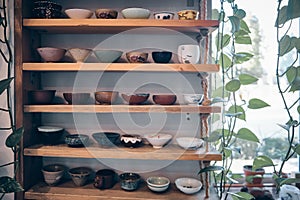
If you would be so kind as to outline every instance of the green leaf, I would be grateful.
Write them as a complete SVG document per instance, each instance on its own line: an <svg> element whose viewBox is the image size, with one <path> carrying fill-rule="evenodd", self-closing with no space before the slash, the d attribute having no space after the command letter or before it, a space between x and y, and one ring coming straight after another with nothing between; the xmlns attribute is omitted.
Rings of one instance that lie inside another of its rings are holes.
<svg viewBox="0 0 300 200"><path fill-rule="evenodd" d="M222 96L223 96L223 86L220 87L212 91L212 97L214 98L218 98ZM224 90L224 97L229 97L229 92L228 92Z"/></svg>
<svg viewBox="0 0 300 200"><path fill-rule="evenodd" d="M259 79L251 75L247 74L240 74L239 77L239 79L242 85L248 85L254 83Z"/></svg>
<svg viewBox="0 0 300 200"><path fill-rule="evenodd" d="M219 13L218 9L212 9L212 12L211 17L212 15L211 19L214 20L219 20L220 13Z"/></svg>
<svg viewBox="0 0 300 200"><path fill-rule="evenodd" d="M232 62L230 58L225 54L221 53L220 56L218 65L219 64L223 69L227 69L231 67L232 67Z"/></svg>
<svg viewBox="0 0 300 200"><path fill-rule="evenodd" d="M210 136L206 138L203 138L204 141L211 142L215 142L219 140L222 136L220 133L221 132L215 131L214 131L208 135Z"/></svg>
<svg viewBox="0 0 300 200"><path fill-rule="evenodd" d="M282 56L286 54L291 51L294 47L291 42L292 41L289 35L286 35L282 37L279 42L279 55Z"/></svg>
<svg viewBox="0 0 300 200"><path fill-rule="evenodd" d="M250 60L253 56L254 55L246 52L238 52L240 53L236 53L235 56L235 60L237 64L241 64L242 63Z"/></svg>
<svg viewBox="0 0 300 200"><path fill-rule="evenodd" d="M7 176L2 176L4 177L0 177L0 193L8 193L19 192L23 191L23 189L21 185L16 181L12 178Z"/></svg>
<svg viewBox="0 0 300 200"><path fill-rule="evenodd" d="M237 133L235 136L237 138L253 142L255 142L259 143L259 140L255 134L250 130L246 128L241 128Z"/></svg>
<svg viewBox="0 0 300 200"><path fill-rule="evenodd" d="M252 44L251 37L248 35L239 35L239 36L235 38L235 43L240 44Z"/></svg>
<svg viewBox="0 0 300 200"><path fill-rule="evenodd" d="M300 179L298 178L284 178L280 179L282 181L279 182L279 186L281 186L285 184L300 183Z"/></svg>
<svg viewBox="0 0 300 200"><path fill-rule="evenodd" d="M238 79L234 79L232 80L227 83L226 82L225 89L230 92L234 92L240 89L241 84L239 80Z"/></svg>
<svg viewBox="0 0 300 200"><path fill-rule="evenodd" d="M204 168L200 170L198 174L207 172L224 170L224 168L220 166L212 166L214 165L210 166Z"/></svg>
<svg viewBox="0 0 300 200"><path fill-rule="evenodd" d="M246 12L242 9L240 9L236 10L236 12L234 14L234 16L238 17L240 20L244 18L246 16Z"/></svg>
<svg viewBox="0 0 300 200"><path fill-rule="evenodd" d="M298 106L297 107L298 114L300 114L300 105Z"/></svg>
<svg viewBox="0 0 300 200"><path fill-rule="evenodd" d="M244 20L240 20L240 29L242 29L238 32L243 31L247 33L251 33L251 32L247 24Z"/></svg>
<svg viewBox="0 0 300 200"><path fill-rule="evenodd" d="M229 3L232 3L236 0L225 0Z"/></svg>
<svg viewBox="0 0 300 200"><path fill-rule="evenodd" d="M226 158L227 158L231 157L232 153L232 149L228 148L223 148L224 153L225 157Z"/></svg>
<svg viewBox="0 0 300 200"><path fill-rule="evenodd" d="M270 105L263 101L259 99L255 98L251 99L250 99L249 103L248 108L253 109L258 109L270 106Z"/></svg>
<svg viewBox="0 0 300 200"><path fill-rule="evenodd" d="M256 198L249 193L245 192L240 192L236 193L228 192L228 194L230 194L233 200L251 200Z"/></svg>
<svg viewBox="0 0 300 200"><path fill-rule="evenodd" d="M297 68L292 66L293 67L289 67L286 72L286 77L290 85L291 84L292 84L294 80L295 80L297 75L297 70L298 72Z"/></svg>
<svg viewBox="0 0 300 200"><path fill-rule="evenodd" d="M7 147L11 148L16 146L20 141L23 135L24 130L22 126L21 128L18 129L13 132L7 137L6 142L7 143L5 143Z"/></svg>
<svg viewBox="0 0 300 200"><path fill-rule="evenodd" d="M14 78L7 78L9 79L4 79L0 81L0 95L8 88L10 84L13 79Z"/></svg>
<svg viewBox="0 0 300 200"><path fill-rule="evenodd" d="M0 17L0 23L1 25L4 19L4 17Z"/></svg>
<svg viewBox="0 0 300 200"><path fill-rule="evenodd" d="M287 21L288 21L287 10L287 6L283 6L279 11L279 15L277 19L276 18L275 27L277 27L283 24Z"/></svg>
<svg viewBox="0 0 300 200"><path fill-rule="evenodd" d="M300 66L296 67L298 68L294 67L290 67L286 72L286 76L288 81L290 85L291 86L289 91L292 92L294 92L300 90Z"/></svg>
<svg viewBox="0 0 300 200"><path fill-rule="evenodd" d="M229 182L236 184L240 183L239 182L228 175L226 175L226 179L230 181Z"/></svg>
<svg viewBox="0 0 300 200"><path fill-rule="evenodd" d="M300 52L300 38L292 37L291 40L292 45L297 49L297 52Z"/></svg>
<svg viewBox="0 0 300 200"><path fill-rule="evenodd" d="M243 113L236 116L236 117L242 120L246 121L245 109L244 111L243 107L239 106L233 106L235 105L231 106L228 110L229 113Z"/></svg>
<svg viewBox="0 0 300 200"><path fill-rule="evenodd" d="M299 156L300 154L300 144L296 144L298 145L292 147L295 153L296 152Z"/></svg>
<svg viewBox="0 0 300 200"><path fill-rule="evenodd" d="M230 39L231 39L230 35L226 34L222 36L222 35L220 32L216 37L216 46L218 51L219 51L225 47L230 43Z"/></svg>
<svg viewBox="0 0 300 200"><path fill-rule="evenodd" d="M240 29L240 19L238 17L234 16L230 16L228 17L231 23L231 32L234 33L239 31Z"/></svg>
<svg viewBox="0 0 300 200"><path fill-rule="evenodd" d="M273 161L268 157L263 155L262 156L258 156L254 159L253 164L253 165L252 169L255 170L265 167L275 166L274 165Z"/></svg>
<svg viewBox="0 0 300 200"><path fill-rule="evenodd" d="M294 19L300 17L300 1L298 0L289 0L287 8L287 15L288 19Z"/></svg>

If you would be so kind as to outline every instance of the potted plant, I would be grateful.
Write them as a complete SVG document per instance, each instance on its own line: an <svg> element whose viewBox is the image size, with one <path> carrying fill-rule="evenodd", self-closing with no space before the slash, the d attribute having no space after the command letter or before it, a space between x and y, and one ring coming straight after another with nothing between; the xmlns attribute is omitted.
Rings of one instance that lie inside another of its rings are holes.
<svg viewBox="0 0 300 200"><path fill-rule="evenodd" d="M251 184L261 184L263 179L263 175L265 174L265 170L262 168L256 169L254 170L252 165L244 165L243 168L246 183Z"/></svg>

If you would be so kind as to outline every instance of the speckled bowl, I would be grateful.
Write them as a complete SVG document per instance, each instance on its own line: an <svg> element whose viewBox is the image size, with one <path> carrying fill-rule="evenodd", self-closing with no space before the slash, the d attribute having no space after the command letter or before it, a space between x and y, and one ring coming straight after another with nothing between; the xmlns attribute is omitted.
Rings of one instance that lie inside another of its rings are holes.
<svg viewBox="0 0 300 200"><path fill-rule="evenodd" d="M111 132L97 132L99 133L95 133L92 135L93 137L98 143L101 147L106 148L113 147L119 144L120 135L119 133Z"/></svg>
<svg viewBox="0 0 300 200"><path fill-rule="evenodd" d="M73 168L69 170L68 169L68 173L71 177L73 182L76 186L84 186L87 182L91 173L92 173L92 170L90 168L84 167L76 167L78 168Z"/></svg>
<svg viewBox="0 0 300 200"><path fill-rule="evenodd" d="M174 19L175 13L167 11L163 11L159 12L155 12L154 15L153 13L154 19L163 20L169 20Z"/></svg>
<svg viewBox="0 0 300 200"><path fill-rule="evenodd" d="M92 52L92 50L91 49L81 48L72 48L68 49L68 51L72 57L75 62L85 62L85 60L89 57Z"/></svg>
<svg viewBox="0 0 300 200"><path fill-rule="evenodd" d="M141 181L141 178L139 174L133 173L123 173L119 175L119 176L121 187L123 190L130 191L137 190Z"/></svg>
<svg viewBox="0 0 300 200"><path fill-rule="evenodd" d="M49 47L41 47L36 49L38 50L37 51L40 56L44 62L57 62L61 60L64 56L66 52L66 50L61 48Z"/></svg>
<svg viewBox="0 0 300 200"><path fill-rule="evenodd" d="M72 135L67 135L65 138L65 142L68 146L73 147L82 147L88 145L89 137L88 135L80 134L70 134Z"/></svg>
<svg viewBox="0 0 300 200"><path fill-rule="evenodd" d="M95 12L95 14L96 18L101 19L116 19L118 15L118 11L111 9L97 9Z"/></svg>
<svg viewBox="0 0 300 200"><path fill-rule="evenodd" d="M127 52L126 55L127 60L131 63L145 63L147 61L148 57L148 53L142 52L132 51L134 52Z"/></svg>

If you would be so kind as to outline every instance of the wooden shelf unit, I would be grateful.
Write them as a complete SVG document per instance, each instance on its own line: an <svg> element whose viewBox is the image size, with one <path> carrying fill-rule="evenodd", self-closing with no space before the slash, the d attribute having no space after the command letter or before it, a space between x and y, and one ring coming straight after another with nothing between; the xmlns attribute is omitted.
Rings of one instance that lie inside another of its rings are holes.
<svg viewBox="0 0 300 200"><path fill-rule="evenodd" d="M41 31L45 33L77 33L118 33L124 31L131 30L137 28L147 28L146 32L149 33L151 27L154 28L160 28L169 29L182 32L190 32L199 33L201 29L208 29L210 33L217 28L219 23L217 20L166 20L144 19L84 19L23 19L23 26L30 29ZM152 30L157 32L157 29Z"/></svg>
<svg viewBox="0 0 300 200"><path fill-rule="evenodd" d="M91 145L87 147L78 148L74 148L68 147L65 143L60 145L47 146L41 145L35 145L24 149L24 156L38 156L57 157L80 158L98 158L121 159L127 159L150 160L209 160L213 160L220 161L222 158L221 154L215 150L212 149L208 152L206 152L205 146L196 150L186 150L181 148L174 144L168 145L160 149L154 149L149 145L145 145L141 147L133 148L120 147L108 148L102 148L95 144Z"/></svg>
<svg viewBox="0 0 300 200"><path fill-rule="evenodd" d="M44 183L40 183L34 186L24 194L26 199L61 200L106 200L110 199L117 200L200 200L205 199L205 193L203 189L197 193L193 195L188 195L184 194L178 190L174 184L170 184L169 188L166 192L160 193L155 193L150 191L147 187L145 183L142 183L138 190L131 192L126 191L122 190L118 182L112 189L101 190L95 189L92 183L89 184L82 187L76 187L76 190L74 190L74 184L70 181L62 183L55 187L48 186ZM212 191L211 199L218 199L217 195Z"/></svg>
<svg viewBox="0 0 300 200"><path fill-rule="evenodd" d="M201 72L219 72L219 65L213 64L179 64L175 63L169 64L145 63L146 64L134 63L23 63L23 70L26 71L95 71L118 72L125 72L129 71L134 72L188 72L192 73Z"/></svg>
<svg viewBox="0 0 300 200"><path fill-rule="evenodd" d="M180 105L170 105L166 106L154 105L66 105L63 104L59 105L24 105L24 112L32 113L36 112L43 113L99 113L144 113L148 112L165 113L219 113L221 110L221 108L217 106L202 106Z"/></svg>

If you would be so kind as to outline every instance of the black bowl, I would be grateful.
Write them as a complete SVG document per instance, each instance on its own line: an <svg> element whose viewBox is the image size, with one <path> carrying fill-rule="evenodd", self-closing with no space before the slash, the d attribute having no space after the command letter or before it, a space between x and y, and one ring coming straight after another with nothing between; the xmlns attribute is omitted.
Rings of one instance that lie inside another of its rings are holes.
<svg viewBox="0 0 300 200"><path fill-rule="evenodd" d="M50 19L51 18L60 18L62 17L62 13L61 11L54 8L48 7L37 7L33 9L33 16L36 18L46 18Z"/></svg>
<svg viewBox="0 0 300 200"><path fill-rule="evenodd" d="M154 62L159 63L168 63L170 60L172 56L172 52L166 51L155 51L153 52L152 53L152 57L154 61Z"/></svg>
<svg viewBox="0 0 300 200"><path fill-rule="evenodd" d="M119 142L120 135L119 133L109 132L97 132L99 133L95 133L92 135L95 140L97 141L100 146L105 148L112 147L118 144Z"/></svg>
<svg viewBox="0 0 300 200"><path fill-rule="evenodd" d="M65 142L68 146L73 147L82 147L88 144L89 138L89 136L88 135L80 134L70 134L72 135L67 135L65 138Z"/></svg>
<svg viewBox="0 0 300 200"><path fill-rule="evenodd" d="M62 10L62 6L60 4L50 1L37 1L35 2L34 3L34 8L43 7L56 9L56 10L60 11Z"/></svg>
<svg viewBox="0 0 300 200"><path fill-rule="evenodd" d="M64 129L60 127L44 126L40 126L38 127L37 128L37 132L41 135L42 139L42 143L46 145L52 145L59 144L60 142L60 140L64 132Z"/></svg>

